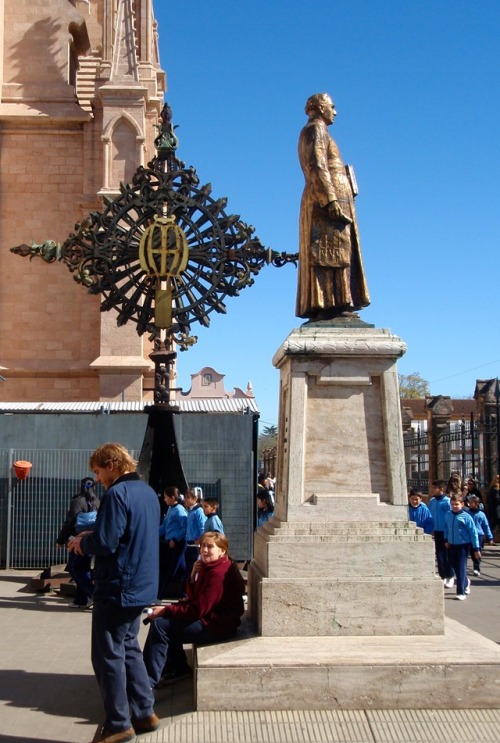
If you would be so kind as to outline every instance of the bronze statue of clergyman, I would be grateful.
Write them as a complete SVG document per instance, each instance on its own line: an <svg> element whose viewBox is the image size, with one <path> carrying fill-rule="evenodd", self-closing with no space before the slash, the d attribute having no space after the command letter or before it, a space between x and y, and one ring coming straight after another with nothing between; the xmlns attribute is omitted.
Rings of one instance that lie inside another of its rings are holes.
<svg viewBox="0 0 500 743"><path fill-rule="evenodd" d="M353 173L344 166L338 147L329 134L327 127L332 124L336 115L335 107L329 95L322 93L310 96L304 109L310 120L301 131L298 147L299 161L305 177L305 186L301 203L299 268L296 316L313 320L326 320L350 314L369 305L370 301L363 268L354 203L354 198L357 192Z"/></svg>

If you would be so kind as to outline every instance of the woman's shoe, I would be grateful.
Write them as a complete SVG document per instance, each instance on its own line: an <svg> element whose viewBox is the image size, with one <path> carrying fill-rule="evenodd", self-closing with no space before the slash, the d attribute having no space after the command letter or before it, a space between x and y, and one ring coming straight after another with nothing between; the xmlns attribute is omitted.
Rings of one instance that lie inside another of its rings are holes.
<svg viewBox="0 0 500 743"><path fill-rule="evenodd" d="M186 668L180 669L174 669L164 674L158 683L156 688L160 689L173 683L175 683L185 678L190 678L193 674L192 670L188 665Z"/></svg>

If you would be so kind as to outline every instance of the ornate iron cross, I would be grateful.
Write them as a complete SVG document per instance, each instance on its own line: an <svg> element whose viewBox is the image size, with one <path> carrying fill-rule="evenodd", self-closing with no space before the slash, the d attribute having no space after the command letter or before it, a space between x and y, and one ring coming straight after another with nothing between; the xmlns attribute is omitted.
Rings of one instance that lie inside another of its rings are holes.
<svg viewBox="0 0 500 743"><path fill-rule="evenodd" d="M151 359L155 362L155 404L169 405L169 369L175 358L174 343L184 351L198 339L190 334L191 324L198 322L208 327L210 312L226 313L226 297L238 296L241 290L253 284L254 278L267 263L280 267L291 261L297 266L298 255L277 252L263 246L252 227L243 222L238 215L226 215L227 198L213 199L211 184L201 186L195 169L186 167L175 155L178 143L171 121L172 110L165 103L155 142L157 154L148 165L137 169L130 184L120 184L120 195L106 204L102 212L92 212L82 221L62 244L50 240L42 244L23 245L10 249L14 253L32 258L38 256L48 262L61 261L66 264L76 281L102 297L101 311L116 310L118 326L134 321L139 335L149 332L155 344Z"/></svg>

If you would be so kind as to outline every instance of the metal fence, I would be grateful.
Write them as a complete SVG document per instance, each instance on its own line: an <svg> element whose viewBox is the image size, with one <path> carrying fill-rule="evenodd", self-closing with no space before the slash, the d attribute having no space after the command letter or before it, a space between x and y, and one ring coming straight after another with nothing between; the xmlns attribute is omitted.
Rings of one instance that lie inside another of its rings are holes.
<svg viewBox="0 0 500 743"><path fill-rule="evenodd" d="M0 449L0 567L23 569L45 567L65 562L67 552L56 548L56 538L63 522L72 496L79 492L81 479L89 475L88 461L92 450L64 450ZM13 471L13 463L18 460L27 460L33 464L31 473L26 480L18 480ZM139 452L131 452L135 458Z"/></svg>
<svg viewBox="0 0 500 743"><path fill-rule="evenodd" d="M438 478L447 480L453 472L458 472L463 479L473 477L482 489L487 488L493 478L500 470L500 437L496 418L472 415L469 420L463 419L448 426L448 428L438 434L434 449L434 454L429 451L429 438L426 431L417 430L406 433L404 437L405 462L408 487L414 487L426 494L429 482Z"/></svg>
<svg viewBox="0 0 500 743"><path fill-rule="evenodd" d="M404 441L405 463L408 488L413 488L421 492L426 492L427 490L429 475L429 462L428 439L427 434L418 428L414 433L404 435Z"/></svg>

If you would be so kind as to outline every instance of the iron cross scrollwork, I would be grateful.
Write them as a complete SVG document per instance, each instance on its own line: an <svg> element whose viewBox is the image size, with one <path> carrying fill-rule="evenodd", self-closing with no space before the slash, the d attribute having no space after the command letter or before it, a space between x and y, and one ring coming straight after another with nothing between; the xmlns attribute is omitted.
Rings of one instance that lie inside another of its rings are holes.
<svg viewBox="0 0 500 743"><path fill-rule="evenodd" d="M178 142L172 125L170 108L165 103L155 143L157 155L148 165L137 169L130 184L120 184L120 195L106 203L102 212L94 211L82 221L62 244L51 241L41 244L23 245L10 249L15 253L32 258L37 256L49 262L60 261L66 264L76 281L89 289L92 294L101 294L101 311L116 310L118 326L133 320L139 334L150 333L154 339L156 351L170 358L172 340L184 350L196 340L189 332L195 322L208 327L211 312L226 313L226 298L238 296L241 290L252 285L255 277L265 265L270 263L278 267L290 262L297 264L297 254L280 253L264 247L250 226L237 215L225 213L227 198L213 199L211 184L200 185L196 170L186 166L174 155Z"/></svg>

